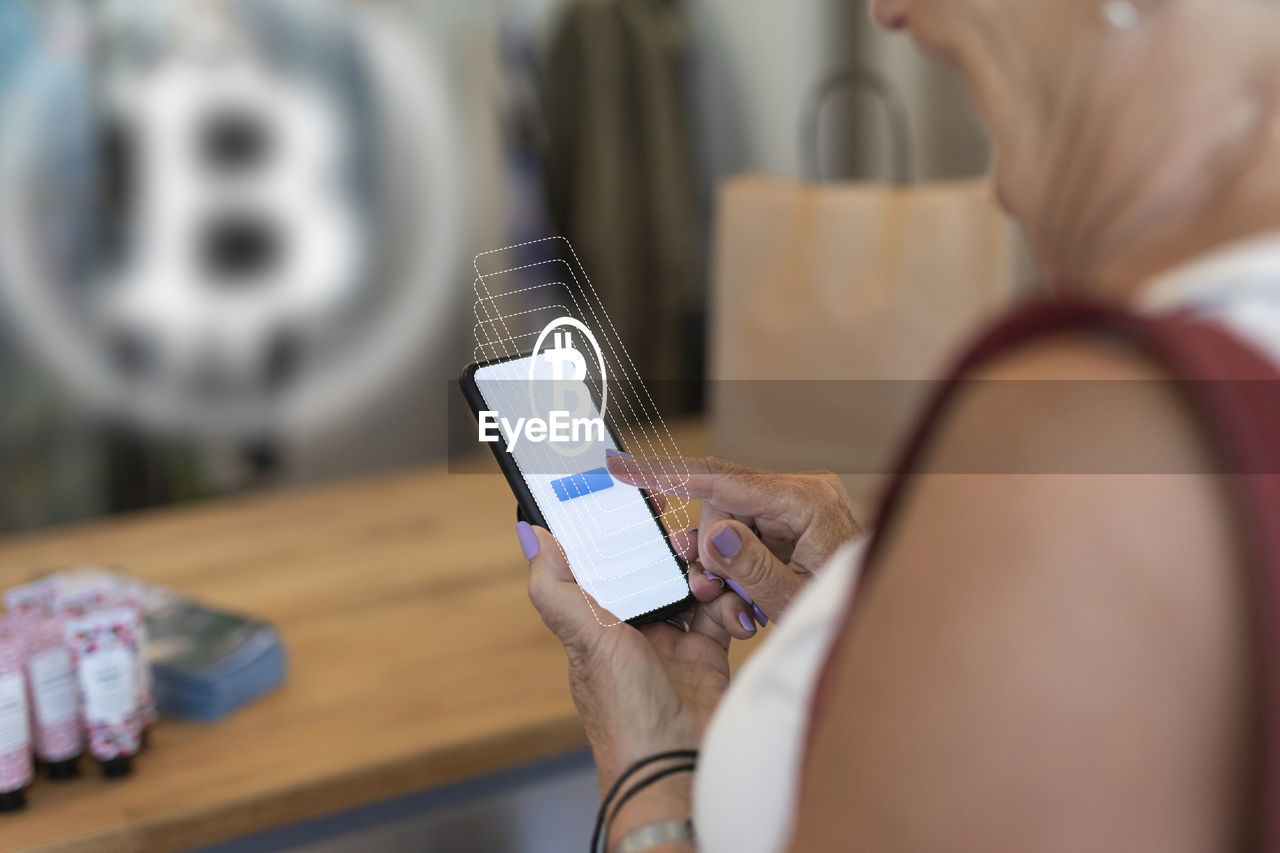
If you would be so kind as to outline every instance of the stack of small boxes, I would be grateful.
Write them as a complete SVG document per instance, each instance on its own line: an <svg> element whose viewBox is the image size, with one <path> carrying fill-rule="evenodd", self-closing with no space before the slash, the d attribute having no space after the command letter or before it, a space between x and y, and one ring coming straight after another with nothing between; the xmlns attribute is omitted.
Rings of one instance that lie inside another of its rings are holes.
<svg viewBox="0 0 1280 853"><path fill-rule="evenodd" d="M276 631L267 623L208 608L164 590L101 569L83 568L52 574L4 592L7 614L0 622L0 812L22 808L38 762L50 779L60 781L79 776L79 758L86 748L109 778L130 774L133 756L141 749L159 713L213 721L281 684L287 661Z"/></svg>

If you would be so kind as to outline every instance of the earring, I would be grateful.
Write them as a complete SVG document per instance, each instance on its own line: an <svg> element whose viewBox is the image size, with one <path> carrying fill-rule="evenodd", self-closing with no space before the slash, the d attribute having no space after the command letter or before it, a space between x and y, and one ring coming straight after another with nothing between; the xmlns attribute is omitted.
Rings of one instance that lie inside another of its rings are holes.
<svg viewBox="0 0 1280 853"><path fill-rule="evenodd" d="M1121 30L1132 30L1138 25L1141 16L1139 10L1131 0L1105 0L1102 4L1102 15L1107 24L1114 29Z"/></svg>

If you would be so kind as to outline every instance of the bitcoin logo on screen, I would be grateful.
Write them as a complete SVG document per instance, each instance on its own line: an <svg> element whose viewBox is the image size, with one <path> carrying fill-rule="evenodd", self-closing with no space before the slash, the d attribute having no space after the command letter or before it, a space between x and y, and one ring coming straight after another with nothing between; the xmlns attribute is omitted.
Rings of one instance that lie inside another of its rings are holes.
<svg viewBox="0 0 1280 853"><path fill-rule="evenodd" d="M604 356L594 335L585 324L573 317L563 316L548 323L539 334L533 350L529 371L530 393L535 412L547 414L549 420L554 414L572 421L603 420L607 404L607 378ZM553 442L553 446L563 455L577 455L591 446L591 441ZM600 401L598 413L593 411L592 383L597 386ZM597 376L592 377L590 368L594 364Z"/></svg>

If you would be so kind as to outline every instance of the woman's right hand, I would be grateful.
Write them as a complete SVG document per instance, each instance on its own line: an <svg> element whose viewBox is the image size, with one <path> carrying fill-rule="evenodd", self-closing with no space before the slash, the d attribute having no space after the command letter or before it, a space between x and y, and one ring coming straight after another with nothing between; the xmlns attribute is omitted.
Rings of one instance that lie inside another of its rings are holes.
<svg viewBox="0 0 1280 853"><path fill-rule="evenodd" d="M607 464L612 475L624 482L664 494L702 501L699 525L692 535L673 537L691 564L690 585L696 599L711 602L723 592L725 583L753 607L762 626L785 611L791 600L840 545L863 534L863 528L854 517L850 499L840 479L830 472L780 474L749 468L712 457L695 458L610 456Z"/></svg>

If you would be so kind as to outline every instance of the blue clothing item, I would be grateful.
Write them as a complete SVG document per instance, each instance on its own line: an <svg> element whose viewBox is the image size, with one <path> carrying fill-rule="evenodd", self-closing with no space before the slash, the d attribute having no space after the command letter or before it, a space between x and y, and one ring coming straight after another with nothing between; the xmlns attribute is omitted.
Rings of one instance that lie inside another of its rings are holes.
<svg viewBox="0 0 1280 853"><path fill-rule="evenodd" d="M28 0L0 0L0 96L4 93L8 86L17 76L37 42L37 28L34 14ZM0 111L4 103L0 100Z"/></svg>

